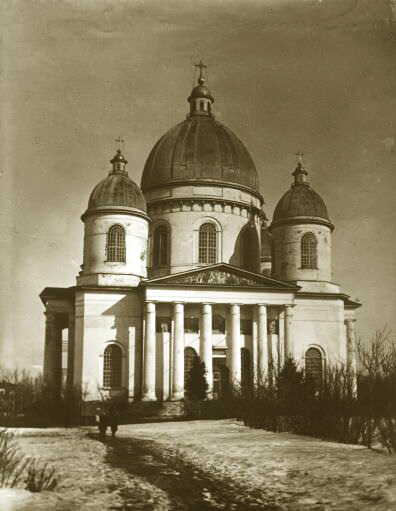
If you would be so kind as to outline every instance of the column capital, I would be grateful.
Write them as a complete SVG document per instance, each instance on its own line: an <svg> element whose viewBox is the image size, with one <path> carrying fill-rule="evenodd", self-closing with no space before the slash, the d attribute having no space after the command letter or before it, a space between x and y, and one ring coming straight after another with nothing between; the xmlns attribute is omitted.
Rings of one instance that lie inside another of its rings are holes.
<svg viewBox="0 0 396 511"><path fill-rule="evenodd" d="M288 304L284 305L284 311L287 316L289 316L293 315L294 310L293 310L295 306L294 304Z"/></svg>
<svg viewBox="0 0 396 511"><path fill-rule="evenodd" d="M144 304L145 309L147 312L150 311L155 311L156 305L157 302L153 301L145 301Z"/></svg>
<svg viewBox="0 0 396 511"><path fill-rule="evenodd" d="M240 304L229 304L229 307L231 315L241 314L240 313Z"/></svg>

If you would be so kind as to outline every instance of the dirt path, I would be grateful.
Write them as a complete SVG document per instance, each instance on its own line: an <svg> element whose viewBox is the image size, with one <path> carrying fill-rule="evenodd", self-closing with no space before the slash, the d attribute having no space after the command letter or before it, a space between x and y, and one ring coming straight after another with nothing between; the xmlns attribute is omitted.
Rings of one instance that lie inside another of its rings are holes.
<svg viewBox="0 0 396 511"><path fill-rule="evenodd" d="M169 502L167 510L172 511L202 511L227 510L240 511L261 510L266 511L279 510L280 508L274 504L255 501L253 496L245 497L242 502L238 487L221 483L193 465L174 454L165 453L161 445L149 440L120 438L107 441L107 451L106 462L113 466L127 471L134 476L145 479L151 484L166 492ZM121 491L121 495L124 500L125 509L136 509L136 498L127 491ZM152 507L140 504L139 509L152 509Z"/></svg>

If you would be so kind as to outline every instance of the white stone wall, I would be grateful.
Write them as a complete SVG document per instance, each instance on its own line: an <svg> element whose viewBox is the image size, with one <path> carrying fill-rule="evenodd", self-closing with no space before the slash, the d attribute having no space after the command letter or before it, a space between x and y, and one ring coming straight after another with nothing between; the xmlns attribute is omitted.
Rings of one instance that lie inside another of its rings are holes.
<svg viewBox="0 0 396 511"><path fill-rule="evenodd" d="M301 225L282 225L273 227L272 229L274 248L274 259L272 262L272 274L274 278L289 281L317 281L332 282L331 237L331 232L329 227L317 224L303 224ZM316 237L317 241L317 257L318 269L301 269L301 240L303 235L309 232L313 233Z"/></svg>
<svg viewBox="0 0 396 511"><path fill-rule="evenodd" d="M199 266L198 250L199 226L206 222L210 222L214 224L218 233L217 262L225 262L239 267L241 263L239 240L240 233L249 223L251 206L260 208L260 200L255 196L247 192L231 188L211 186L162 188L147 194L145 199L154 201L149 206L149 213L152 220L151 233L161 223L167 223L170 227L171 232L170 247L170 266L167 272L174 273L191 269ZM260 250L260 240L261 224L257 214L254 214L254 223L256 228L258 243L258 250ZM163 275L164 271L160 269L150 271L152 277ZM149 242L149 266L152 266L152 243ZM169 202L155 202L157 199L173 199ZM179 201L173 201L178 198L182 199ZM182 201L183 197L189 200Z"/></svg>
<svg viewBox="0 0 396 511"><path fill-rule="evenodd" d="M84 254L82 271L77 279L78 284L115 285L136 285L139 281L136 277L143 278L147 276L147 255L148 221L142 217L123 214L107 213L87 216L85 220ZM124 227L126 235L126 262L108 262L106 253L107 233L110 227L115 224L119 224ZM94 275L101 275L101 279L97 277Z"/></svg>
<svg viewBox="0 0 396 511"><path fill-rule="evenodd" d="M344 302L340 299L300 299L297 295L293 309L292 336L293 351L296 362L304 366L304 358L306 350L311 346L320 348L325 356L326 360L326 364L333 365L342 363L346 363L346 341L344 321Z"/></svg>
<svg viewBox="0 0 396 511"><path fill-rule="evenodd" d="M103 388L103 354L107 344L114 343L121 347L123 353L122 382L123 392L127 392L130 400L139 395L141 379L142 311L141 300L136 291L130 291L123 293L77 291L76 304L74 379L74 383L82 386L83 390L88 391L87 400L100 399L100 393L107 394L107 390Z"/></svg>

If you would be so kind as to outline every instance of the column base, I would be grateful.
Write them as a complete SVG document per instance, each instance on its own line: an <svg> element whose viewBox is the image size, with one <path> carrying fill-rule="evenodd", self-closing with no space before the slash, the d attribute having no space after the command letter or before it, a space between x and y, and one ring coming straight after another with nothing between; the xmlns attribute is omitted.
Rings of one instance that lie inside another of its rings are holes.
<svg viewBox="0 0 396 511"><path fill-rule="evenodd" d="M157 397L156 397L155 393L148 393L144 395L143 395L141 399L141 401L145 402L152 401L157 401Z"/></svg>
<svg viewBox="0 0 396 511"><path fill-rule="evenodd" d="M171 397L170 396L170 401L180 401L184 399L184 392L176 392L178 393L173 393Z"/></svg>

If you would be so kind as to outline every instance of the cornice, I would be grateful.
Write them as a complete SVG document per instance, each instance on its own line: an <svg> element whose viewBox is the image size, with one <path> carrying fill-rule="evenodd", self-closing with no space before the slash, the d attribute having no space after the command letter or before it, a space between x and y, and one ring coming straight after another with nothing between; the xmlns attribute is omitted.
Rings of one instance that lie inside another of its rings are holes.
<svg viewBox="0 0 396 511"><path fill-rule="evenodd" d="M265 213L258 207L244 202L231 199L208 196L202 196L198 197L169 197L153 199L148 202L148 206L149 214L152 214L152 209L158 207L165 208L167 205L171 211L169 212L174 212L175 208L178 208L178 211L183 211L183 206L188 206L192 211L194 204L199 204L203 210L204 204L211 204L214 208L217 204L224 208L227 205L233 208L238 208L241 210L246 210L247 213L252 212L265 221L267 220ZM235 214L232 210L230 214Z"/></svg>
<svg viewBox="0 0 396 511"><path fill-rule="evenodd" d="M213 179L214 180L206 179L189 179L169 181L169 182L165 184L153 185L149 187L144 189L144 195L151 191L159 189L168 189L174 187L197 185L206 186L216 186L236 189L252 194L260 200L261 205L265 204L264 203L264 198L260 192L248 186L232 182Z"/></svg>
<svg viewBox="0 0 396 511"><path fill-rule="evenodd" d="M271 223L269 227L271 233L275 227L286 225L314 224L323 225L329 227L332 232L336 227L328 220L316 217L300 216L302 217L295 217L282 219Z"/></svg>
<svg viewBox="0 0 396 511"><path fill-rule="evenodd" d="M315 292L300 291L296 294L296 298L304 298L308 299L313 298L341 299L344 303L346 308L351 309L356 309L362 306L362 304L357 302L350 299L349 295L342 293L337 293Z"/></svg>
<svg viewBox="0 0 396 511"><path fill-rule="evenodd" d="M107 214L124 214L132 216L137 216L142 218L150 222L150 218L147 213L139 209L125 206L102 206L97 208L91 209L87 209L81 217L81 219L84 223L87 217L91 216Z"/></svg>

